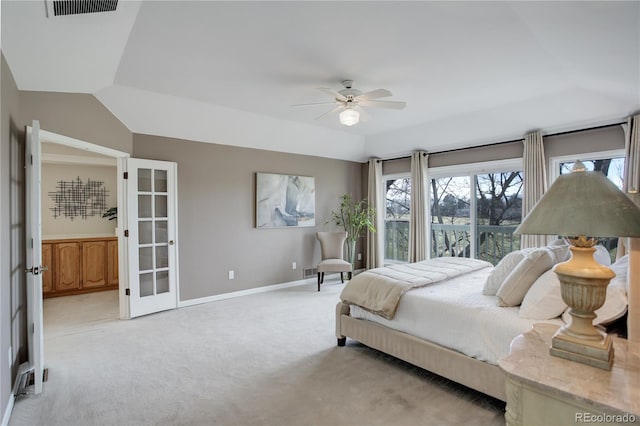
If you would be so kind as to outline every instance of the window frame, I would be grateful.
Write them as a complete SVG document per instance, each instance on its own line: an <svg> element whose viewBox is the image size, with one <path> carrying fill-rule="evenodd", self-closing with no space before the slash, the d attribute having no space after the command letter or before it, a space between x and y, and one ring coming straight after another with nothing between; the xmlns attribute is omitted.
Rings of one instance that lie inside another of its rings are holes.
<svg viewBox="0 0 640 426"><path fill-rule="evenodd" d="M548 178L548 186L550 187L553 183L560 175L560 164L567 162L574 162L578 160L583 161L587 161L618 158L625 158L626 156L625 149L618 149L614 150L609 150L565 155L552 157L549 158L548 171L549 169Z"/></svg>
<svg viewBox="0 0 640 426"><path fill-rule="evenodd" d="M427 234L428 256L431 257L431 228L432 218L430 206L431 202L431 190L430 183L431 179L451 177L469 177L472 190L472 194L470 194L470 238L472 242L471 246L470 257L476 259L477 217L476 182L476 177L478 174L495 173L499 173L507 171L523 170L523 161L521 157L517 158L463 164L430 168L427 171L427 176L429 180L429 208L427 208L427 216L428 230Z"/></svg>

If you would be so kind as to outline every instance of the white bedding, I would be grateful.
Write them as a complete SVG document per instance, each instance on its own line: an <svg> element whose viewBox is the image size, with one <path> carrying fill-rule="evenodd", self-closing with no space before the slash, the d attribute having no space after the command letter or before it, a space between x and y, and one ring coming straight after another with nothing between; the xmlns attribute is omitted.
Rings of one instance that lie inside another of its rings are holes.
<svg viewBox="0 0 640 426"><path fill-rule="evenodd" d="M559 318L547 321L522 319L518 317L519 307L498 307L496 296L486 296L481 293L487 277L492 268L488 267L481 270L428 286L411 290L402 296L393 320L387 320L354 305L350 306L350 317L365 319L423 339L460 352L468 356L493 364L497 364L498 359L508 354L511 341L518 335L530 329L532 324L541 322L561 325L565 324Z"/></svg>

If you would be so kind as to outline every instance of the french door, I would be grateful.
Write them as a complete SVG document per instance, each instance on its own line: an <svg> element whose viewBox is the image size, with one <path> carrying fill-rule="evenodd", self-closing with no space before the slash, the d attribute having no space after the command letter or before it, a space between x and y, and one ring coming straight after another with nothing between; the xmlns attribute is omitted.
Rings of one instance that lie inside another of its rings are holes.
<svg viewBox="0 0 640 426"><path fill-rule="evenodd" d="M41 216L41 166L40 159L41 147L39 121L33 121L32 126L27 128L27 134L25 147L26 185L26 260L27 264L26 275L27 307L27 338L30 367L34 373L34 390L36 394L41 393L43 387L44 353L43 349L42 284L42 273L48 269L48 265L42 265Z"/></svg>
<svg viewBox="0 0 640 426"><path fill-rule="evenodd" d="M177 181L177 164L172 162L127 158L125 162L126 176L125 189L127 209L126 230L129 294L129 314L131 318L177 307L177 255L176 232L177 210L176 199Z"/></svg>

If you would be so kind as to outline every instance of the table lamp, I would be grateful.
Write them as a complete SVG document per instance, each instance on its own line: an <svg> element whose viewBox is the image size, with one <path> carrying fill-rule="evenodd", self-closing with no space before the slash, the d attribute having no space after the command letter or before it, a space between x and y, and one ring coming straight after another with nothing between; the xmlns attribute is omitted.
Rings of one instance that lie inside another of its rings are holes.
<svg viewBox="0 0 640 426"><path fill-rule="evenodd" d="M563 300L570 308L571 322L560 328L553 338L550 353L555 356L609 370L613 362L612 338L603 329L594 327L593 320L596 316L595 311L603 305L606 299L606 288L615 274L611 269L596 262L593 256L597 237L640 237L640 208L601 172L587 171L583 163L578 160L569 174L561 175L553 184L516 229L515 234L546 235L556 235L566 237L570 243L571 258L567 261L556 265L553 269L558 276Z"/></svg>

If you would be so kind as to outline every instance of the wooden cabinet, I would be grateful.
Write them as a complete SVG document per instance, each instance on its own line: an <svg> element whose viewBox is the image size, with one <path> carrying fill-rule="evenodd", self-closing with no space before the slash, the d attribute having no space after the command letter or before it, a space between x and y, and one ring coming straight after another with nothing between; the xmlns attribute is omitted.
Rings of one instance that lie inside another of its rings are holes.
<svg viewBox="0 0 640 426"><path fill-rule="evenodd" d="M46 265L49 269L49 270L43 273L42 276L43 293L47 293L53 291L53 281L52 276L53 272L51 268L52 268L53 264L53 244L43 242L42 247L42 265Z"/></svg>
<svg viewBox="0 0 640 426"><path fill-rule="evenodd" d="M107 285L107 241L90 241L82 243L82 257L83 279L83 288L100 287Z"/></svg>
<svg viewBox="0 0 640 426"><path fill-rule="evenodd" d="M43 264L49 267L49 271L43 275L43 297L51 297L113 289L118 289L118 261L117 257L118 251L118 242L116 237L91 238L56 240L43 240Z"/></svg>
<svg viewBox="0 0 640 426"><path fill-rule="evenodd" d="M107 284L117 286L119 281L118 258L118 243L117 239L112 241L107 241Z"/></svg>
<svg viewBox="0 0 640 426"><path fill-rule="evenodd" d="M54 253L54 262L55 268L52 275L54 275L54 291L77 290L81 288L80 263L80 241L71 241L69 242L63 242L55 244Z"/></svg>

